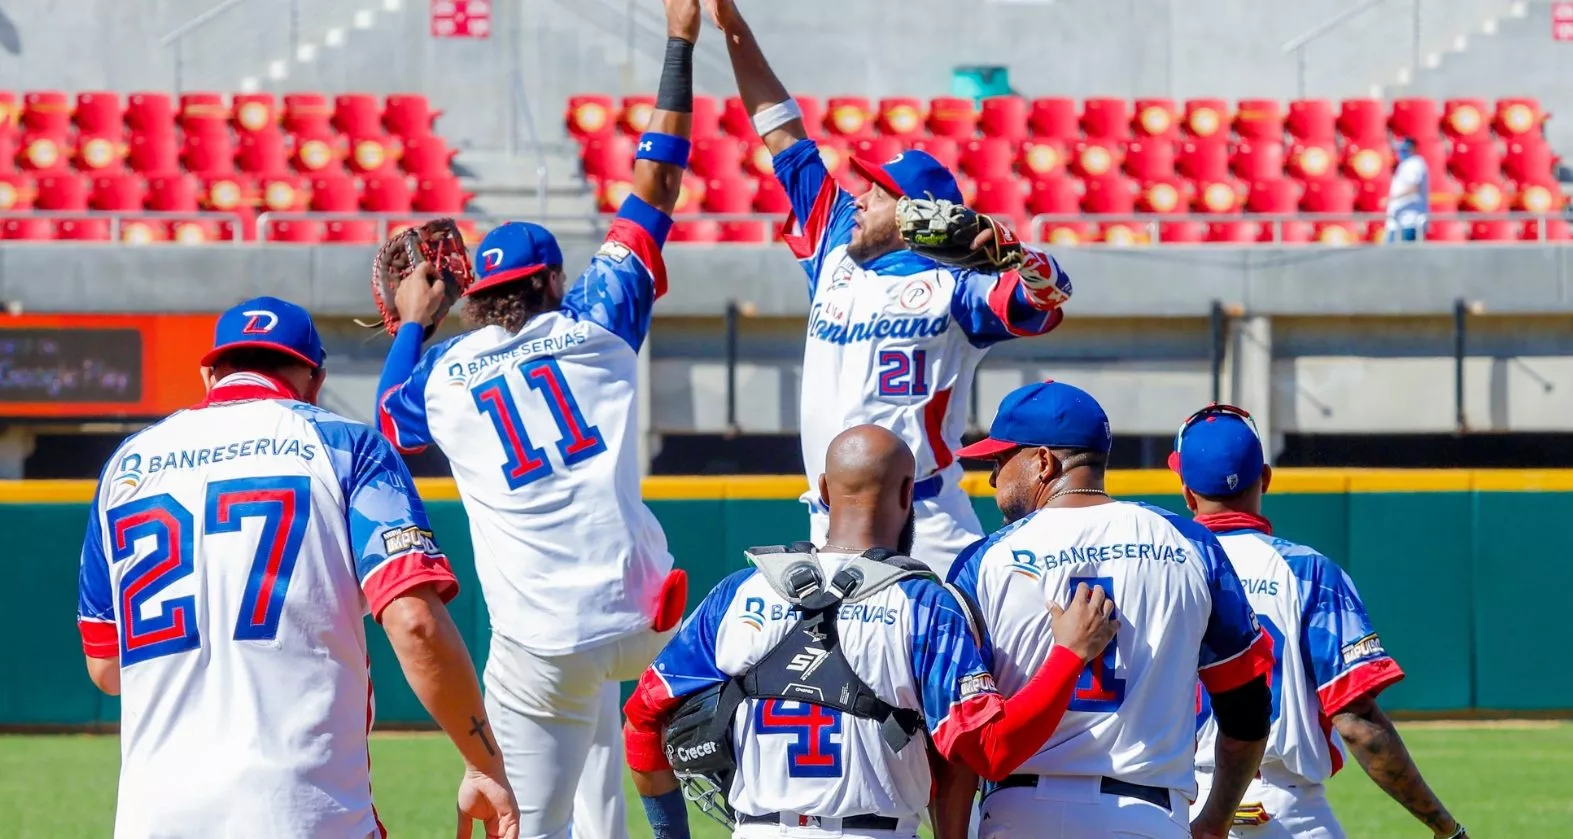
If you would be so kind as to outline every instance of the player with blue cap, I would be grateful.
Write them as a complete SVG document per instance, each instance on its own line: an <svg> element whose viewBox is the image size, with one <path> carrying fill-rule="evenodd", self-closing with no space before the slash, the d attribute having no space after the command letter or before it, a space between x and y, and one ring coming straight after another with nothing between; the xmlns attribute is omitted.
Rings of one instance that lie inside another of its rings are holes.
<svg viewBox="0 0 1573 839"><path fill-rule="evenodd" d="M1457 838L1468 836L1426 784L1393 724L1376 703L1376 696L1405 675L1383 646L1350 576L1319 551L1276 535L1261 506L1273 477L1255 421L1244 408L1214 403L1189 416L1178 431L1168 465L1181 476L1183 496L1197 523L1213 532L1245 589L1250 606L1273 641L1273 721L1262 762L1233 816L1230 836L1345 837L1325 793L1325 783L1345 763L1345 751L1352 751L1373 781L1433 831L1434 836ZM1219 727L1214 704L1204 696L1198 720L1197 781L1202 798L1216 784L1215 743Z"/></svg>
<svg viewBox="0 0 1573 839"><path fill-rule="evenodd" d="M276 297L262 296L241 302L222 313L216 323L213 347L200 360L203 380L209 391L234 373L243 372L271 378L275 385L286 385L300 401L316 404L325 376L325 350L311 315L304 307Z"/></svg>
<svg viewBox="0 0 1573 839"><path fill-rule="evenodd" d="M1068 711L1047 744L1006 777L989 778L980 807L980 839L1035 835L1043 824L1056 824L1055 835L1073 838L1132 835L1181 838L1193 835L1188 803L1199 799L1195 836L1223 835L1265 747L1271 711L1272 642L1253 616L1244 591L1213 535L1194 522L1152 505L1113 499L1103 485L1112 439L1109 417L1091 394L1070 385L1051 381L1022 386L1003 399L986 438L957 452L957 457L992 460L996 500L1008 524L961 554L950 580L976 610L985 634L985 658L1004 695L1010 696L1050 663L1053 636L1044 601L1066 598L1085 587L1099 589L1112 601L1122 627L1101 655L1089 661L1068 701ZM1198 678L1210 696L1219 720L1217 780L1201 800L1196 797L1193 718L1174 711L1194 704ZM942 797L967 793L960 769L951 773Z"/></svg>

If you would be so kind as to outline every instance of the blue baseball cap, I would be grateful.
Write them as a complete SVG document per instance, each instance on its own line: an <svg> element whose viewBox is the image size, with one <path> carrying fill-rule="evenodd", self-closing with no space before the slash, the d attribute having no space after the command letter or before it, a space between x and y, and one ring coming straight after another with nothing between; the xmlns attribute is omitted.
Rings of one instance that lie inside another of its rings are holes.
<svg viewBox="0 0 1573 839"><path fill-rule="evenodd" d="M1249 413L1230 405L1212 405L1197 412L1187 419L1176 436L1173 451L1168 459L1169 468L1179 474L1183 484L1195 492L1208 496L1228 496L1236 494L1260 480L1265 464L1262 442Z"/></svg>
<svg viewBox="0 0 1573 839"><path fill-rule="evenodd" d="M1050 380L1024 386L1013 391L1004 398L991 425L988 437L954 452L959 459L991 459L1010 449L1026 446L1066 449L1084 449L1107 453L1112 446L1112 433L1106 413L1090 394L1071 385Z"/></svg>
<svg viewBox="0 0 1573 839"><path fill-rule="evenodd" d="M479 262L476 272L476 281L464 292L465 296L534 275L552 265L562 265L563 255L557 240L546 228L534 223L513 221L492 229L482 240L478 249Z"/></svg>
<svg viewBox="0 0 1573 839"><path fill-rule="evenodd" d="M244 301L221 314L217 321L213 348L199 361L204 366L211 366L224 352L239 348L269 349L294 357L316 368L323 367L325 353L320 336L308 311L299 305L275 297L265 296Z"/></svg>
<svg viewBox="0 0 1573 839"><path fill-rule="evenodd" d="M916 150L900 152L889 161L881 165L853 156L849 165L863 178L879 185L893 194L918 199L928 198L941 199L958 204L965 203L954 176L945 166L927 152Z"/></svg>

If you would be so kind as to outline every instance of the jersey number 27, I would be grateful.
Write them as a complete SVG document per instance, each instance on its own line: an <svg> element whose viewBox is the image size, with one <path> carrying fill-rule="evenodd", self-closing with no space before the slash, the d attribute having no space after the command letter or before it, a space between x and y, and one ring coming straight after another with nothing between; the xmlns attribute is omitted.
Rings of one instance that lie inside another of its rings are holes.
<svg viewBox="0 0 1573 839"><path fill-rule="evenodd" d="M503 474L510 489L517 489L552 474L552 466L543 450L533 444L527 432L521 413L504 373L483 381L470 390L478 409L489 417L501 441L506 457ZM556 444L565 466L570 467L605 451L606 443L597 427L586 422L578 402L569 388L555 358L546 357L524 364L519 371L528 387L541 395L559 431L559 437Z"/></svg>

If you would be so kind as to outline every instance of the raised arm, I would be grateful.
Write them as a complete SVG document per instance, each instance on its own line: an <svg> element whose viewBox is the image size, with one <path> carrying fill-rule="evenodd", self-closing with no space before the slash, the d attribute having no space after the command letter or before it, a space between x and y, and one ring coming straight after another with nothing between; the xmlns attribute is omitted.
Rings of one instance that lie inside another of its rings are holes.
<svg viewBox="0 0 1573 839"><path fill-rule="evenodd" d="M691 118L693 105L692 54L700 30L700 13L698 0L665 0L668 31L666 55L655 107L646 130L638 144L633 172L633 196L669 217L676 206L690 151Z"/></svg>
<svg viewBox="0 0 1573 839"><path fill-rule="evenodd" d="M808 136L800 112L788 92L770 66L751 30L732 0L704 0L713 20L724 33L740 96L747 112L751 115L763 142L772 155L778 154Z"/></svg>

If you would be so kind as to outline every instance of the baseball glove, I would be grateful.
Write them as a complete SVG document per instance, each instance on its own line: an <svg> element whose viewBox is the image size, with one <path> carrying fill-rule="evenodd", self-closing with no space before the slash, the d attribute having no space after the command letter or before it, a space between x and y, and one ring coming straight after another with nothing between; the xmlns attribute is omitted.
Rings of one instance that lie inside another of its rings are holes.
<svg viewBox="0 0 1573 839"><path fill-rule="evenodd" d="M425 338L429 339L459 297L474 282L474 273L465 244L454 218L440 218L395 233L379 249L374 263L371 284L374 301L381 316L381 322L363 323L367 327L382 327L391 335L396 333L401 321L395 302L398 286L423 262L433 263L435 278L445 286L444 300L425 332Z"/></svg>
<svg viewBox="0 0 1573 839"><path fill-rule="evenodd" d="M999 221L943 199L915 199L903 197L898 200L896 212L901 235L910 250L946 265L966 269L997 273L1019 266L1023 258L1022 248L1014 233ZM974 248L973 244L982 233L991 229L994 237L980 247Z"/></svg>

